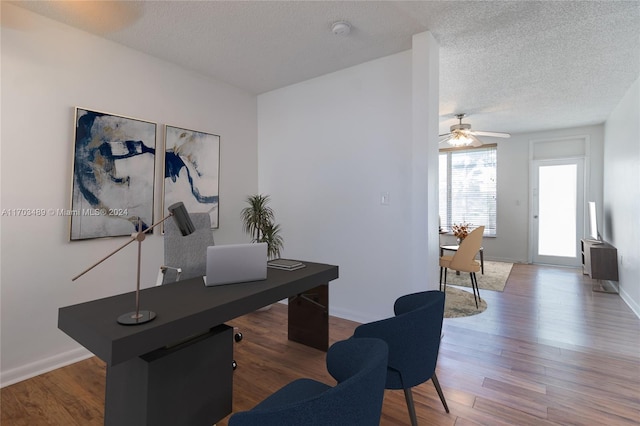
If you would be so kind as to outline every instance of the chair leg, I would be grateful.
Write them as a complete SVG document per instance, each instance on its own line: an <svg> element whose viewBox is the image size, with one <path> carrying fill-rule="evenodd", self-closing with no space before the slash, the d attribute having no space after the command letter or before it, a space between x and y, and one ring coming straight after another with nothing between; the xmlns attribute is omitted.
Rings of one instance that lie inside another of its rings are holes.
<svg viewBox="0 0 640 426"><path fill-rule="evenodd" d="M477 278L475 274L476 273L471 272L470 275L472 287L475 303L477 309L479 307L478 300L480 296L479 295L479 291L477 283ZM476 297L476 293L477 291L477 295Z"/></svg>
<svg viewBox="0 0 640 426"><path fill-rule="evenodd" d="M415 410L411 388L405 389L404 388L405 397L411 421L411 425L413 426L417 426L418 425Z"/></svg>
<svg viewBox="0 0 640 426"><path fill-rule="evenodd" d="M444 291L446 294L447 282L447 276L448 268L445 267L444 270L444 283L443 285Z"/></svg>
<svg viewBox="0 0 640 426"><path fill-rule="evenodd" d="M446 293L446 278L447 268L441 267L440 268L440 291L445 291ZM443 280L443 275L444 277L444 283Z"/></svg>
<svg viewBox="0 0 640 426"><path fill-rule="evenodd" d="M432 377L432 381L440 398L441 402L442 402L446 412L449 413L449 409L447 404L443 393L435 372L434 373Z"/></svg>

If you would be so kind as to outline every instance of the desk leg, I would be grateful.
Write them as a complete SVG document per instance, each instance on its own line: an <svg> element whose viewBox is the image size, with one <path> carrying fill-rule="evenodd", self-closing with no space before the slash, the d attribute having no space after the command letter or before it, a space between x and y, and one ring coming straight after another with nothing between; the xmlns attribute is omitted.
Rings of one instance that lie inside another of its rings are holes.
<svg viewBox="0 0 640 426"><path fill-rule="evenodd" d="M233 329L225 325L220 325L204 335L169 348L160 349L107 368L106 392L104 426L171 426L180 425L209 426L227 416L232 411L232 387Z"/></svg>
<svg viewBox="0 0 640 426"><path fill-rule="evenodd" d="M327 351L329 345L328 306L329 302L328 295L328 284L323 284L304 293L289 298L288 307L288 339L320 350Z"/></svg>

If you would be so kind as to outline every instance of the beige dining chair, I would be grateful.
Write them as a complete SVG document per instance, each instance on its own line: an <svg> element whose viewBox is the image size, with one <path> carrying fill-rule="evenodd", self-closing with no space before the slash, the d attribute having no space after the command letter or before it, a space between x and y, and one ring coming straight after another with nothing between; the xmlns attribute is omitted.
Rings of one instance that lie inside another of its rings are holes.
<svg viewBox="0 0 640 426"><path fill-rule="evenodd" d="M474 259L482 245L482 239L485 226L480 226L475 229L465 238L461 242L457 251L452 255L444 255L440 257L439 266L440 264L440 290L446 292L446 286L447 270L451 269L455 271L466 272L470 273L471 285L474 296L476 307L478 307L480 298L476 275L476 272L481 271L481 264Z"/></svg>

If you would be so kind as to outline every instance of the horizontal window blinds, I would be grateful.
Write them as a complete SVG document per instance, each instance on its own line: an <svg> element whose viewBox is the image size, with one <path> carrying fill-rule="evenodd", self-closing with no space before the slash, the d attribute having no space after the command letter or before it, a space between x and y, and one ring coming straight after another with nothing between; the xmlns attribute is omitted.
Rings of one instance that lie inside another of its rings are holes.
<svg viewBox="0 0 640 426"><path fill-rule="evenodd" d="M440 219L442 226L445 230L450 230L453 224L469 223L471 229L481 225L485 225L485 235L496 235L496 219L497 205L496 201L497 183L497 145L485 146L478 148L459 150L444 150L440 152L439 200L440 204Z"/></svg>

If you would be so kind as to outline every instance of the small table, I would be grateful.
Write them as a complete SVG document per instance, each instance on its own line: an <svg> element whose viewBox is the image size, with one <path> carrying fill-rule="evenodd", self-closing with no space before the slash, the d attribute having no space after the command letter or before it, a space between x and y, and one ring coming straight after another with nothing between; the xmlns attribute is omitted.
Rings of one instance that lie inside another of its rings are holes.
<svg viewBox="0 0 640 426"><path fill-rule="evenodd" d="M452 251L456 252L459 248L459 245L444 245L440 246L440 256L443 256L445 250L446 251ZM484 274L484 266L483 251L483 247L480 247L479 250L480 258L481 270L481 274Z"/></svg>

